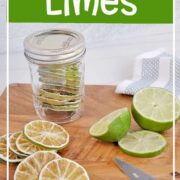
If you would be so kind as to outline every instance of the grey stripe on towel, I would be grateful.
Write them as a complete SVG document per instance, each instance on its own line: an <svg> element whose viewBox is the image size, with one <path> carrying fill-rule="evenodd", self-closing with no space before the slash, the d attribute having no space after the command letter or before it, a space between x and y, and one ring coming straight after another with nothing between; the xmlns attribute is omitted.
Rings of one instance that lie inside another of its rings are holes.
<svg viewBox="0 0 180 180"><path fill-rule="evenodd" d="M141 72L142 79L139 80L131 84L127 87L125 91L126 91L126 94L132 95L139 90L143 88L148 86L158 79L159 75L159 68L160 56L153 58L148 59L150 58L143 59L142 70L142 74Z"/></svg>

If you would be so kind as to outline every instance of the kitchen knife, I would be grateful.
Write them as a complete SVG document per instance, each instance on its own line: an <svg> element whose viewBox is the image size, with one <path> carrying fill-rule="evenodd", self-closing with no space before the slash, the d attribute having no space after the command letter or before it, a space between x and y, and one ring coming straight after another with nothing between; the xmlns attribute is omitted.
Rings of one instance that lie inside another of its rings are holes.
<svg viewBox="0 0 180 180"><path fill-rule="evenodd" d="M130 179L131 180L156 180L155 178L149 175L143 171L135 167L134 166L127 163L119 158L115 158L115 162L118 166Z"/></svg>

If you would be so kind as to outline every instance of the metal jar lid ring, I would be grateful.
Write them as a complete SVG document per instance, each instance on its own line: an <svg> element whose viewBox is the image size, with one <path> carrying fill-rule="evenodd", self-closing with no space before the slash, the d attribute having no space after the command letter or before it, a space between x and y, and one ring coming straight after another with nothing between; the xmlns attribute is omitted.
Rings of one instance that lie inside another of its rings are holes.
<svg viewBox="0 0 180 180"><path fill-rule="evenodd" d="M83 37L80 33L73 31L65 30L53 29L51 30L40 31L35 33L34 33L27 37L24 41L24 51L25 55L30 62L37 64L49 64L56 63L60 64L69 63L76 61L84 54L86 50L85 47L85 42Z"/></svg>

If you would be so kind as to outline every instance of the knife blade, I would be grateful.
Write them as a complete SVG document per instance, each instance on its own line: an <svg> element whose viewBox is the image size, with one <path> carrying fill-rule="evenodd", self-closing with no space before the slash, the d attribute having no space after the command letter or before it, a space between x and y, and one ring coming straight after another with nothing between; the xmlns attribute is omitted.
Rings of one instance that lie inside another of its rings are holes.
<svg viewBox="0 0 180 180"><path fill-rule="evenodd" d="M115 158L114 162L115 160L115 162L118 166L130 179L131 180L156 180L155 178L149 175L143 171L128 163L124 161L119 158Z"/></svg>

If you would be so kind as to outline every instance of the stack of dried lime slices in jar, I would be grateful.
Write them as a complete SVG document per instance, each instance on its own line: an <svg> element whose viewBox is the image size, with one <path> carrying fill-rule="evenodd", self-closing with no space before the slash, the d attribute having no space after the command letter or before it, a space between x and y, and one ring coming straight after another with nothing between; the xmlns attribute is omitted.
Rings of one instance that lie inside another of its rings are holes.
<svg viewBox="0 0 180 180"><path fill-rule="evenodd" d="M38 71L39 75L39 81L43 84L40 88L38 96L37 95L36 99L40 105L41 103L42 107L44 107L51 110L58 111L70 112L77 111L80 109L80 105L82 98L82 92L81 83L82 79L81 77L81 73L79 69L79 65L76 63L77 64L60 65L44 66L40 66Z"/></svg>

